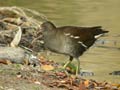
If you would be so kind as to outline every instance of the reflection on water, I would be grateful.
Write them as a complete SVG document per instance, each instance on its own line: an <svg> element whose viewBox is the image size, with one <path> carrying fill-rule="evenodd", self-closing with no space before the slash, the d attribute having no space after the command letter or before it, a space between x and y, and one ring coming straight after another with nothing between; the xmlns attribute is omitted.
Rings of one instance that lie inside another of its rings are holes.
<svg viewBox="0 0 120 90"><path fill-rule="evenodd" d="M101 39L106 41L104 45L108 47L114 47L120 48L120 31L119 29L120 25L119 20L120 22L120 0L0 0L0 6L19 6L26 7L32 9L34 9L42 13L46 16L48 17L48 19L53 21L57 26L65 25L69 25L88 26L101 25L106 29L110 31L109 35L106 37ZM120 78L120 76L113 76L107 75L111 72L115 70L120 70L120 51L119 49L105 48L96 47L92 47L82 57L80 57L81 63L82 68L90 70L95 72L95 76L93 77L86 77L89 78L95 78L100 80L104 80L107 79L114 82L119 82ZM53 56L54 58L56 57L56 60L62 60L68 59L62 56ZM117 43L116 45L112 44L115 43L112 41L117 41ZM117 36L119 37L114 37Z"/></svg>

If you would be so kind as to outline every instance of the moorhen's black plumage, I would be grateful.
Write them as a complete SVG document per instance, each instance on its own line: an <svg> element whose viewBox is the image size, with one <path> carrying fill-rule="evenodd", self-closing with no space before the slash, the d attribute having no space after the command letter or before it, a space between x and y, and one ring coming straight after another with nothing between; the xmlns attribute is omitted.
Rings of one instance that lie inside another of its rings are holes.
<svg viewBox="0 0 120 90"><path fill-rule="evenodd" d="M80 67L80 62L78 58L91 46L92 46L99 36L103 35L103 34L108 32L109 31L105 31L100 27L102 26L90 27L82 27L70 26L56 27L52 22L48 21L44 22L41 26L43 32L41 33L43 33L43 37L45 48L50 50L51 51L58 53L64 54L65 55L69 55L70 57L69 62L67 62L64 66L65 69L66 67L73 59L73 58L77 59L78 63L78 68L77 66L76 75L79 71Z"/></svg>

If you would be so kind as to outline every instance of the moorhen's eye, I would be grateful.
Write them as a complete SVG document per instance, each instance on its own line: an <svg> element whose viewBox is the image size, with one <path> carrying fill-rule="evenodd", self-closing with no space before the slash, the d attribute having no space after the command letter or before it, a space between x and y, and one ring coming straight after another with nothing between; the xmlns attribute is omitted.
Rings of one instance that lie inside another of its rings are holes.
<svg viewBox="0 0 120 90"><path fill-rule="evenodd" d="M46 21L48 22L44 22L41 27L45 28L46 30L47 31L43 33L43 37L45 48L51 51L62 54L70 56L69 62L67 62L64 66L65 69L66 67L73 59L73 58L77 59L78 63L77 69L76 72L76 76L80 71L80 63L78 59L87 49L93 45L99 35L99 37L103 34L108 32L109 31L105 31L100 27L102 26L90 27L82 27L70 26L56 27L52 22Z"/></svg>

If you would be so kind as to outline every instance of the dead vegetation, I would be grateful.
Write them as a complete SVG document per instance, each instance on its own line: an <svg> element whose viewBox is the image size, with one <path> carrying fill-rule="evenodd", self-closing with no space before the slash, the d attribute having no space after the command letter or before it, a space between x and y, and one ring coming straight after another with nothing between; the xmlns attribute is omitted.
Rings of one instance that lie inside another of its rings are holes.
<svg viewBox="0 0 120 90"><path fill-rule="evenodd" d="M33 18L34 15L35 18L35 16L43 18L43 16L39 13L38 12L23 8L13 7L1 7L0 10L0 34L1 32L0 37L3 39L0 39L0 44L5 45L9 45L13 39L14 37L15 39L16 32L21 29L22 34L21 38L16 37L18 38L17 39L14 44L18 41L17 40L19 41L19 46L24 46L31 49L32 50L36 51L40 50L39 48L35 49L36 46L40 47L38 43L40 42L39 38L41 38L40 25L43 22L38 21L38 20ZM32 14L32 16L27 15L30 14L28 13ZM18 40L19 38L20 40L20 41ZM20 35L20 32L19 33Z"/></svg>
<svg viewBox="0 0 120 90"><path fill-rule="evenodd" d="M29 63L32 56L35 56L32 54L37 54L35 53L39 52L44 49L43 46L42 40L41 39L42 35L40 29L40 24L43 22L36 20L38 19L34 19L33 16L40 17L41 19L45 19L41 14L33 10L28 9L24 8L12 7L1 7L0 10L0 48L1 46L0 51L1 56L0 58L3 60L0 60L0 62L4 62L4 63L8 61L8 60L12 62L13 63L20 63L27 62ZM13 51L10 50L13 49ZM11 57L15 56L14 57L14 58ZM15 48L18 47L20 48ZM19 60L17 59L20 58ZM8 49L5 49L6 48ZM10 57L12 58L9 58ZM26 59L28 60L25 60Z"/></svg>

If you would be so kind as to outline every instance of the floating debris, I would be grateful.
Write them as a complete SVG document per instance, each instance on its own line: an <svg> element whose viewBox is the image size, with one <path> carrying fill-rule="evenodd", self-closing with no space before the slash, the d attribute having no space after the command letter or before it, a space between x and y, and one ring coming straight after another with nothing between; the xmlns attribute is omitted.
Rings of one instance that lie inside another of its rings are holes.
<svg viewBox="0 0 120 90"><path fill-rule="evenodd" d="M111 73L108 74L110 75L120 75L120 71L114 71Z"/></svg>

